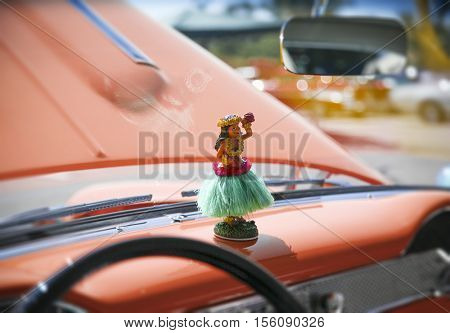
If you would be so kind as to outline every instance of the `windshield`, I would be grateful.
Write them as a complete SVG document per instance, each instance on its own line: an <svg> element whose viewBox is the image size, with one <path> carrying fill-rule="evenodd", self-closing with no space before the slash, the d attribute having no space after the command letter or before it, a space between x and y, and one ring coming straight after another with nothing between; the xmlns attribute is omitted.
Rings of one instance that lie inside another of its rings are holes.
<svg viewBox="0 0 450 333"><path fill-rule="evenodd" d="M257 89L273 96L313 122L350 151L384 174L395 183L408 184L435 184L440 173L450 162L450 147L447 143L450 130L449 92L450 88L450 5L442 0L392 1L388 0L376 1L362 0L350 1L330 0L320 13L329 16L364 16L396 19L406 26L409 43L408 65L401 74L376 77L341 77L337 84L328 86L336 77L289 74L280 63L279 46L279 28L275 28L276 24L295 16L310 16L314 11L315 1L282 2L266 0L245 1L239 0L173 1L168 4L163 1L148 2L132 0L131 4L153 18L174 27L233 67ZM271 30L264 29L269 23L275 27ZM236 23L246 23L245 27Z"/></svg>
<svg viewBox="0 0 450 333"><path fill-rule="evenodd" d="M149 1L130 0L124 4L175 28L228 64L257 91L273 96L329 135L336 142L377 170L393 183L406 184L434 184L441 169L450 163L448 94L450 82L446 69L448 58L449 7L439 1L377 2L376 7L371 1L330 1L323 15L333 15L393 17L414 28L408 32L412 41L410 63L402 75L375 77L346 77L332 85L332 76L295 75L287 72L279 62L279 30L284 21L293 16L310 16L315 1L281 2L267 0L253 1ZM67 165L78 165L74 155L105 157L104 147L89 135L95 132L109 138L122 134L111 146L120 149L122 141L134 144L141 138L128 135L129 127L111 125L116 119L124 120L144 133L156 127L166 130L176 127L193 128L193 109L215 110L204 101L213 97L223 105L232 101L222 99L220 93L205 91L206 84L222 79L194 67L188 76L167 78L165 72L157 70L160 62L152 60L156 53L146 52L147 67L128 67L131 60L139 63L135 53L142 56L139 40L116 35L100 24L97 32L105 33L104 44L123 64L102 56L90 62L92 49L81 43L75 31L66 36L68 45L79 48L78 54L65 53L59 49L59 57L70 64L77 80L95 90L95 108L78 106L82 98L76 94L64 101L67 113L60 117L70 117L69 125L59 126L56 139L38 132L35 137L46 140L47 154L35 154L23 159L38 159L63 151ZM181 192L197 189L202 181L212 174L210 162L172 163L161 161L145 166L121 166L125 149L110 154L118 157L118 167L53 173L47 175L17 178L0 181L0 217L38 208L71 205L108 199L151 194L154 202L167 203L196 199L182 196ZM351 185L366 184L364 180L324 170L321 166L337 163L338 158L327 151L319 151L316 165L293 166L288 163L254 163L255 172L265 179L325 179L341 181ZM81 151L66 151L60 147L72 139L86 144ZM58 91L58 96L68 89L57 90L58 84L47 86L51 80L41 74L39 83L49 91ZM90 110L103 107L105 102L114 106L114 112L105 108L101 118L91 117ZM216 128L212 128L206 149L210 155L217 136ZM204 111L200 117L215 125L216 115ZM126 32L124 25L117 24L110 16L111 28ZM172 89L171 80L182 81L184 90ZM15 156L15 149L24 147L9 145L5 155ZM56 104L47 104L43 110L61 112ZM427 18L428 26L414 25L432 12ZM272 125L277 122L265 114L265 123ZM425 43L431 39L438 48L427 48ZM282 185L290 189L312 187L297 185ZM86 128L81 120L96 118ZM4 114L2 119L11 120L15 113ZM33 139L25 143L34 153ZM188 158L191 151L177 146ZM17 128L9 125L8 131L15 132ZM164 137L160 146L169 146ZM302 159L303 149L296 158ZM275 152L282 149L268 147ZM128 56L120 59L121 52Z"/></svg>

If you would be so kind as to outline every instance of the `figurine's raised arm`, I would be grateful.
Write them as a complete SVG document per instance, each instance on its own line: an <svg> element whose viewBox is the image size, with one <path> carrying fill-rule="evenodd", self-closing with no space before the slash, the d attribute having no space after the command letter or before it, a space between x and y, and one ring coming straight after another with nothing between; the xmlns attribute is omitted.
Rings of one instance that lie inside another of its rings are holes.
<svg viewBox="0 0 450 333"><path fill-rule="evenodd" d="M249 113L245 114L242 120L242 127L245 129L246 133L242 136L243 141L244 140L252 136L253 133L252 130L251 126L252 124L255 120L253 113Z"/></svg>

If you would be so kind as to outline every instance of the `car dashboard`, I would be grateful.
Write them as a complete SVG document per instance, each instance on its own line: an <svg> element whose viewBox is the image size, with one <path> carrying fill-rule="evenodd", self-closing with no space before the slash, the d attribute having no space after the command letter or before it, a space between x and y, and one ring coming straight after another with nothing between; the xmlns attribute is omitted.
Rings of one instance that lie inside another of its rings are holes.
<svg viewBox="0 0 450 333"><path fill-rule="evenodd" d="M138 218L128 222L121 215L116 226L111 218L108 225L94 224L97 228L21 242L3 247L0 252L3 256L0 265L0 298L3 310L20 300L24 292L32 288L44 291L47 286L43 282L62 268L69 266L94 249L128 240L166 236L197 240L237 254L265 268L278 281L287 287L291 295L309 312L376 312L393 311L409 304L424 301L429 302L420 312L432 308L438 311L449 308L449 246L450 216L448 191L390 188L366 189L319 189L311 192L299 191L296 199L292 193L277 199L275 207L254 214L261 232L257 241L232 243L214 238L211 230L216 221L197 214L194 209L185 212L184 203L180 211L140 213ZM79 282L52 309L57 312L273 312L274 308L263 298L225 273L192 260L162 257L141 257L106 267ZM177 219L182 214L190 219ZM104 233L113 230L113 235Z"/></svg>

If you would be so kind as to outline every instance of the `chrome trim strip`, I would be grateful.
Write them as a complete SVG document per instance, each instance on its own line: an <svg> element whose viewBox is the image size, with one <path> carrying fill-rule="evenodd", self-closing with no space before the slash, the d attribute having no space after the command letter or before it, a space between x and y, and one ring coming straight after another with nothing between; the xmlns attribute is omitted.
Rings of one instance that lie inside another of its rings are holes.
<svg viewBox="0 0 450 333"><path fill-rule="evenodd" d="M129 57L136 63L150 66L156 69L159 69L153 60L152 60L142 51L124 36L114 28L104 19L88 5L82 0L68 0L71 5L72 5L79 11L92 23L100 30L119 48Z"/></svg>

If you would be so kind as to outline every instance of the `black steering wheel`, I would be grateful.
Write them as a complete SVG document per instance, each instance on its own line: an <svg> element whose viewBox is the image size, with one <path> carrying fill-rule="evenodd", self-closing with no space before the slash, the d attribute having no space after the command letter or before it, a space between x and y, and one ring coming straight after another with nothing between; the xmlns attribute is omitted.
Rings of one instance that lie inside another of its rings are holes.
<svg viewBox="0 0 450 333"><path fill-rule="evenodd" d="M124 260L145 256L158 255L188 258L209 264L226 272L248 285L270 302L278 312L305 312L305 310L282 284L277 281L267 270L240 255L206 243L190 239L170 237L150 237L130 240L118 243L102 248L79 259L71 265L61 270L44 282L47 288L45 292L38 288L33 289L13 308L11 312L47 312L52 304L61 297L75 284L85 276L105 266Z"/></svg>

